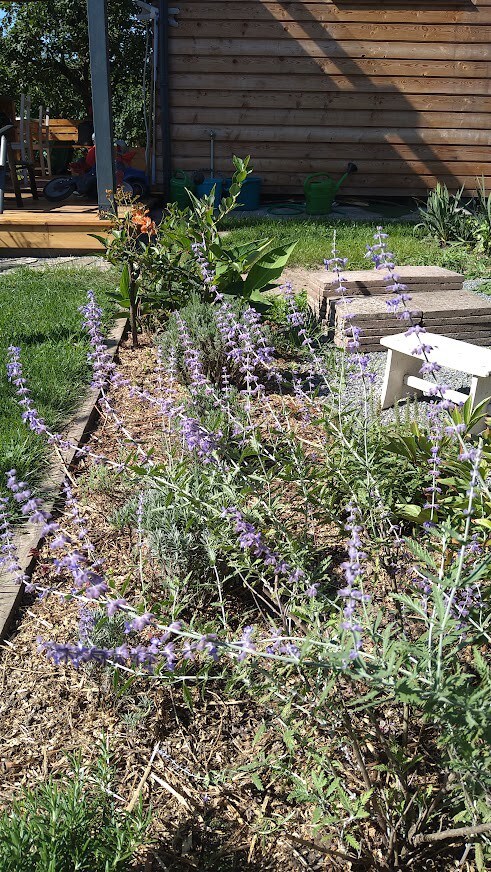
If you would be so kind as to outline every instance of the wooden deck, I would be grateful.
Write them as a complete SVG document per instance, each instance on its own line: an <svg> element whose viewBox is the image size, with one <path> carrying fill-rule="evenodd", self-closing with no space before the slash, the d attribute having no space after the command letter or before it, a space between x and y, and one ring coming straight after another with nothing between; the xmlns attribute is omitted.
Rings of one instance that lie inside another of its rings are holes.
<svg viewBox="0 0 491 872"><path fill-rule="evenodd" d="M27 196L23 196L24 207L17 210L12 194L6 193L5 212L0 217L0 256L5 257L12 255L67 252L68 253L95 252L103 250L101 244L89 234L96 233L104 235L111 225L110 221L99 218L97 205L70 202L59 205L53 204L41 198L37 201Z"/></svg>

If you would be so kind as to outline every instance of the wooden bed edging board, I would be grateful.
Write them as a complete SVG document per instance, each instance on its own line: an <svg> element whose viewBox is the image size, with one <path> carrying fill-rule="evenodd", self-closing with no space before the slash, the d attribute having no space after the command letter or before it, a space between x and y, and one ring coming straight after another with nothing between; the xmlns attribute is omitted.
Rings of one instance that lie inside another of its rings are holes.
<svg viewBox="0 0 491 872"><path fill-rule="evenodd" d="M23 598L24 586L13 582L11 573L0 571L0 643L6 639L17 608ZM18 552L20 566L27 576L31 574L37 559L37 551L41 542L41 532L44 525L28 523L15 532L14 539ZM78 447L93 425L99 393L98 389L92 389L71 421L65 436ZM62 460L55 458L51 464L50 471L43 484L48 494L43 506L47 511L51 511L55 502L58 498L65 476L65 466L71 465L76 453L76 447L62 452ZM125 317L117 320L107 339L107 347L113 359L129 324Z"/></svg>

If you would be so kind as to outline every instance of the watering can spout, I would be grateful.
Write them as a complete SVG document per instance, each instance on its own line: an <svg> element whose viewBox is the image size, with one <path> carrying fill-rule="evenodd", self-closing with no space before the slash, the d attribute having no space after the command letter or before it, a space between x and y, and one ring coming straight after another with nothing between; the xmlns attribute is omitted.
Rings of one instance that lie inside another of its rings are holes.
<svg viewBox="0 0 491 872"><path fill-rule="evenodd" d="M353 172L357 172L358 168L357 165L350 161L347 166L347 170L341 177L338 181L336 185L336 191L338 191L340 187L346 178Z"/></svg>

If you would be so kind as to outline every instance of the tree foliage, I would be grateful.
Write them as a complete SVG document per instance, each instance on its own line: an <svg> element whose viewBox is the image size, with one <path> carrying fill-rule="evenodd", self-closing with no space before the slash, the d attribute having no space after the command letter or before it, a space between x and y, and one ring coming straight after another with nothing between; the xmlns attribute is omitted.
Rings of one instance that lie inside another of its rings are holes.
<svg viewBox="0 0 491 872"><path fill-rule="evenodd" d="M34 108L41 104L50 108L51 116L81 118L87 115L91 102L90 65L86 4L84 0L42 0L34 3L0 2L1 56L0 69L1 91L17 98L21 92L30 94ZM110 66L113 95L113 107L116 135L133 141L142 139L144 125L141 87L145 42L145 26L136 19L137 8L133 0L108 0L108 30Z"/></svg>

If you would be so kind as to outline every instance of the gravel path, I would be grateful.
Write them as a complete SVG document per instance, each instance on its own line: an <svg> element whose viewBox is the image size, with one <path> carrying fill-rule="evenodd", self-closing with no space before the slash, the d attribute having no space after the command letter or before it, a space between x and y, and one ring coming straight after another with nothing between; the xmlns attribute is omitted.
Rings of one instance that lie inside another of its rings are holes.
<svg viewBox="0 0 491 872"><path fill-rule="evenodd" d="M87 266L100 268L102 270L110 269L111 265L100 256L94 255L87 255L83 256L66 256L44 257L20 257L0 258L0 273L10 272L16 269L22 268L39 269L61 266L69 266L77 268Z"/></svg>
<svg viewBox="0 0 491 872"><path fill-rule="evenodd" d="M398 404L398 412L393 408L385 410L381 413L382 423L388 423L399 418L423 422L427 420L427 406L435 400L419 395ZM379 401L385 369L386 359L386 353L371 352L367 355L369 362L369 371L374 374L372 399L369 410L378 411ZM359 408L362 397L362 382L357 376L356 364L354 370L355 377L347 379L345 388L343 392L343 407L354 409ZM440 382L452 389L468 393L470 386L470 377L455 371L443 368L438 375ZM340 366L343 352L335 350L335 358L339 359ZM355 357L352 361L355 365Z"/></svg>

